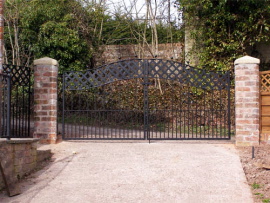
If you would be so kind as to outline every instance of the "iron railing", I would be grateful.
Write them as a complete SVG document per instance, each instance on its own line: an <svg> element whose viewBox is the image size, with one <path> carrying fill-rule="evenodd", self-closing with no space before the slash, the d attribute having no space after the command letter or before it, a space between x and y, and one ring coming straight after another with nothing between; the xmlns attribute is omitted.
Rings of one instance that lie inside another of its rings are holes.
<svg viewBox="0 0 270 203"><path fill-rule="evenodd" d="M0 74L0 99L1 103L0 108L0 120L1 118L0 125L1 123L0 135L1 137L5 137L9 139L10 139L11 135L11 127L10 123L11 115L11 79L9 75L5 74Z"/></svg>
<svg viewBox="0 0 270 203"><path fill-rule="evenodd" d="M30 68L21 66L3 64L3 73L2 77L7 78L1 81L8 81L2 83L2 99L1 97L2 105L2 120L1 124L2 132L0 136L3 138L25 138L32 137L31 128L31 119L33 103L32 82L32 72Z"/></svg>

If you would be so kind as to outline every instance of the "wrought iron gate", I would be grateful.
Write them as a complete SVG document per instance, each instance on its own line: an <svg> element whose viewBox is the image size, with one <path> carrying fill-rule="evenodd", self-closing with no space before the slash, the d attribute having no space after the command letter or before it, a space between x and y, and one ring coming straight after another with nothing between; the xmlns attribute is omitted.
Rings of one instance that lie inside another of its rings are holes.
<svg viewBox="0 0 270 203"><path fill-rule="evenodd" d="M106 65L94 70L64 72L63 77L63 93L62 120L63 126L62 133L64 139L146 139L153 140L214 139L230 139L230 73L213 72L196 68L173 61L157 59L136 59L120 61Z"/></svg>

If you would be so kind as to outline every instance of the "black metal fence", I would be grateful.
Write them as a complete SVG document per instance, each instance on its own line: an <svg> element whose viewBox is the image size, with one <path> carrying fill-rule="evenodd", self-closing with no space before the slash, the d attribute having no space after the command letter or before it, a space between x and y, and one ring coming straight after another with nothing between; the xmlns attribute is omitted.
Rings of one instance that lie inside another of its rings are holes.
<svg viewBox="0 0 270 203"><path fill-rule="evenodd" d="M1 132L0 136L3 138L23 138L32 137L31 126L31 117L33 110L33 103L32 80L32 72L30 68L21 66L12 65L8 65L4 64L3 67L2 81L1 88L1 100L2 104L1 115Z"/></svg>
<svg viewBox="0 0 270 203"><path fill-rule="evenodd" d="M63 104L62 108L63 136L64 139L147 139L151 140L170 139L230 139L231 134L230 111L230 72L213 72L201 69L197 69L187 65L172 61L157 59L148 60L138 59L133 60L127 60L105 65L97 69L84 71L65 72L63 76Z"/></svg>
<svg viewBox="0 0 270 203"><path fill-rule="evenodd" d="M11 125L10 127L11 106L11 89L10 76L6 74L0 74L0 99L1 103L0 108L0 115L1 122L0 120L1 125L0 134L1 137L5 137L10 138L11 128L10 130Z"/></svg>

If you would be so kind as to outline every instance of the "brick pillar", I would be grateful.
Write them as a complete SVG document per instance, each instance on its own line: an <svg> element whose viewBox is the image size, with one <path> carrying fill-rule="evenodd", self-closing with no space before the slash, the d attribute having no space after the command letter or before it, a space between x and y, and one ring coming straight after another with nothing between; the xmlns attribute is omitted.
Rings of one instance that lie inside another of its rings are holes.
<svg viewBox="0 0 270 203"><path fill-rule="evenodd" d="M260 80L259 73L259 68L260 60L249 56L244 56L244 57L237 59L234 64L235 64L235 109L236 141L236 145L241 146L251 146L259 144L259 128L260 130L259 123L259 109L260 107L259 102L259 98L260 94L259 89Z"/></svg>
<svg viewBox="0 0 270 203"><path fill-rule="evenodd" d="M40 59L34 61L34 98L35 106L34 104L35 117L35 121L34 138L41 138L41 143L52 143L50 144L56 143L57 139L57 88L58 66L58 62L55 60L47 57Z"/></svg>

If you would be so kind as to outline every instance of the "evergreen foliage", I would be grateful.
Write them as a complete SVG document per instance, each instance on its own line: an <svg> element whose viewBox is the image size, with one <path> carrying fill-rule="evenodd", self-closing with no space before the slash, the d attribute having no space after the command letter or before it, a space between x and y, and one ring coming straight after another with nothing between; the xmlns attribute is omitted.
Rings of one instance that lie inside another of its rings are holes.
<svg viewBox="0 0 270 203"><path fill-rule="evenodd" d="M195 42L194 51L199 57L200 65L205 66L210 69L221 70L226 70L233 67L233 61L237 58L247 54L248 53L255 57L259 57L256 46L259 42L265 43L269 43L270 15L270 4L269 0L178 0L179 8L184 11L184 17L185 25L192 27L191 35Z"/></svg>

